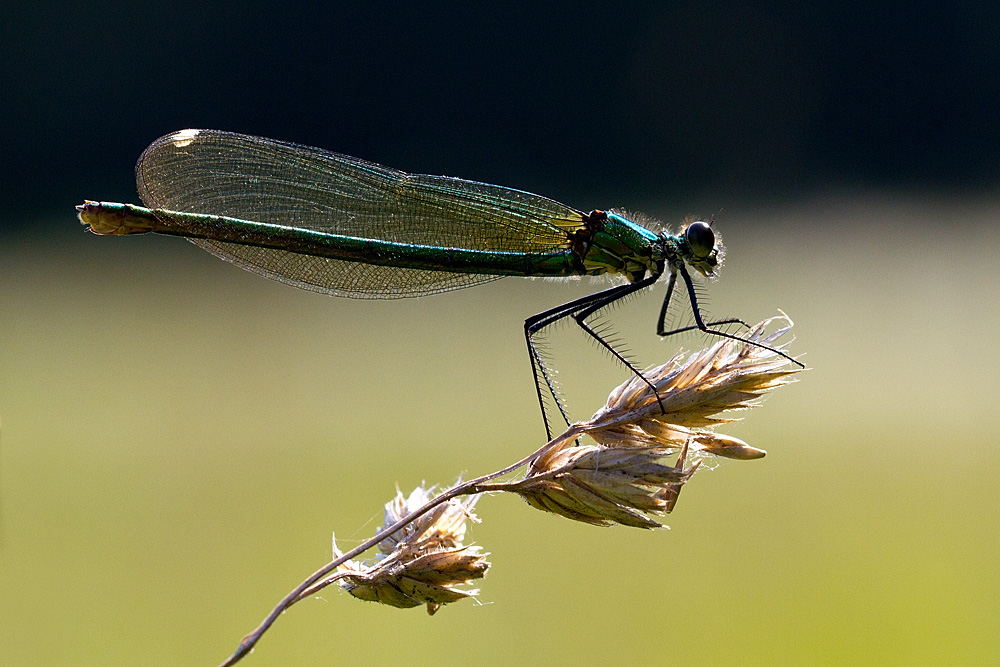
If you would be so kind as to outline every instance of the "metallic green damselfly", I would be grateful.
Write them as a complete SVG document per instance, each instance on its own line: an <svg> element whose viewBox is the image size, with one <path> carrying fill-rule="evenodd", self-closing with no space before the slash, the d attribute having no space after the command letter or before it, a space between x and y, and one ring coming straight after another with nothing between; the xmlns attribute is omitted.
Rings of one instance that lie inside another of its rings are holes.
<svg viewBox="0 0 1000 667"><path fill-rule="evenodd" d="M89 201L78 207L80 219L93 233L119 235L152 232L185 237L214 254L252 272L308 290L347 297L384 299L419 296L475 285L507 276L551 277L608 274L624 277L625 282L525 319L524 328L538 398L549 437L551 429L542 385L547 387L567 424L569 419L544 358L533 341L537 333L554 322L569 317L637 376L643 374L587 321L597 311L652 284L667 273L667 288L656 327L660 337L692 329L740 341L742 337L714 327L743 322L737 319L704 322L690 271L712 277L721 263L722 251L710 222L689 222L679 234L650 229L616 212L597 210L586 213L529 192L450 177L410 174L356 158L306 146L217 130L184 130L159 138L144 151L136 166L138 192L146 207ZM665 320L678 275L687 290L695 325L667 331Z"/></svg>

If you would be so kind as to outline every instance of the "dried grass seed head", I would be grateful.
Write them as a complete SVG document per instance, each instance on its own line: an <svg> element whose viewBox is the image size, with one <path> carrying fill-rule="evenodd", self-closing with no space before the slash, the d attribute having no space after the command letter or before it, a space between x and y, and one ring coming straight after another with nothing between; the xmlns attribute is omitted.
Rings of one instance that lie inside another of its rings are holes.
<svg viewBox="0 0 1000 667"><path fill-rule="evenodd" d="M373 563L347 561L338 568L340 586L356 598L402 608L410 608L425 604L432 615L442 605L477 595L479 591L458 588L484 576L490 567L487 556L478 546L462 546L467 519L477 520L471 511L482 494L476 494L461 502L454 500L443 503L390 535L379 544L379 553ZM386 505L384 523L380 533L408 514L424 505L432 498L433 488L418 487L406 498L398 490L395 498ZM339 557L340 553L334 541L334 556Z"/></svg>
<svg viewBox="0 0 1000 667"><path fill-rule="evenodd" d="M466 530L466 520L479 521L472 511L482 494L475 494L460 502L454 499L437 506L410 523L385 537L379 544L379 550L386 554L392 553L402 545L422 545L446 548L460 545L464 539ZM433 498L435 487L427 487L419 486L406 497L398 489L395 497L385 505L383 525L378 532L383 532L404 517L428 503Z"/></svg>
<svg viewBox="0 0 1000 667"><path fill-rule="evenodd" d="M645 514L661 515L671 511L680 488L695 471L697 464L685 467L683 449L676 466L663 463L664 457L674 452L664 447L610 447L602 445L579 445L569 439L564 445L534 461L528 474L523 480L497 485L499 489L517 493L535 508L581 522L605 526L617 524L643 528L658 528L662 525Z"/></svg>
<svg viewBox="0 0 1000 667"><path fill-rule="evenodd" d="M702 459L685 464L689 452L745 460L760 458L766 453L736 438L704 430L736 419L719 415L726 411L747 409L759 403L768 391L789 382L798 369L789 368L789 360L770 349L792 328L792 322L784 316L768 319L750 330L747 343L727 339L686 357L678 353L669 362L644 372L655 391L641 378L633 376L613 391L604 407L589 421L579 425L573 435L533 460L525 479L508 484L504 490L516 492L534 507L580 521L601 525L620 524L647 528L661 526L645 514L663 514L672 511L682 485L692 476ZM585 433L598 443L595 447L579 445L575 437ZM679 450L677 465L665 465L661 459ZM786 325L767 335L764 330L774 321L784 321Z"/></svg>
<svg viewBox="0 0 1000 667"><path fill-rule="evenodd" d="M793 323L785 316L768 319L753 327L746 337L749 343L726 339L687 357L679 353L666 363L643 372L645 377L655 388L655 392L643 379L633 376L611 393L605 406L589 421L582 425L585 432L591 435L610 428L623 440L627 440L629 429L622 426L637 427L647 433L669 438L673 443L682 442L682 430L712 427L735 419L717 416L723 412L746 409L758 404L765 393L792 380L791 376L801 369L789 368L788 360L773 351L752 343L774 347L779 339L791 329ZM764 333L769 324L783 319L788 324L769 334Z"/></svg>

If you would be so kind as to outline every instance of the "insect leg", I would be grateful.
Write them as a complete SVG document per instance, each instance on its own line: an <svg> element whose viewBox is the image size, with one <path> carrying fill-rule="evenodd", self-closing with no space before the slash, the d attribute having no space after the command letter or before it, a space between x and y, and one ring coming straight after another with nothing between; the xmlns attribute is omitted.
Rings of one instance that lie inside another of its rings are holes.
<svg viewBox="0 0 1000 667"><path fill-rule="evenodd" d="M678 270L685 282L694 318L696 323L695 327L703 332L752 345L772 352L792 362L804 369L804 365L780 350L721 330L709 328L718 324L731 323L731 321L704 323L698 306L697 299L691 277L682 265ZM676 281L672 274L671 279L671 285ZM676 332L666 332L666 335ZM666 308L665 304L664 313Z"/></svg>
<svg viewBox="0 0 1000 667"><path fill-rule="evenodd" d="M664 337L692 330L701 330L700 326L694 325L678 328L666 331L666 317L674 288L676 283L676 273L671 273L668 280L667 289L660 311L657 326L657 335ZM744 321L738 318L714 321L705 323L705 326L711 327L737 323L747 329L751 328ZM700 311L698 315L700 318Z"/></svg>
<svg viewBox="0 0 1000 667"><path fill-rule="evenodd" d="M574 319L580 327L605 348L627 368L646 383L656 395L662 409L662 403L654 385L623 355L597 332L587 324L586 320L597 311L621 299L654 283L660 277L661 273L654 273L639 281L621 286L596 294L598 298L573 313Z"/></svg>
<svg viewBox="0 0 1000 667"><path fill-rule="evenodd" d="M551 395L566 424L570 424L570 418L544 360L534 341L534 336L543 329L567 317L587 309L594 304L602 302L606 305L655 281L647 279L638 283L617 286L579 298L527 318L524 323L525 337L528 349L536 391L548 438L552 437L551 426L542 389L543 383ZM632 367L614 348L583 324L586 330L628 366Z"/></svg>

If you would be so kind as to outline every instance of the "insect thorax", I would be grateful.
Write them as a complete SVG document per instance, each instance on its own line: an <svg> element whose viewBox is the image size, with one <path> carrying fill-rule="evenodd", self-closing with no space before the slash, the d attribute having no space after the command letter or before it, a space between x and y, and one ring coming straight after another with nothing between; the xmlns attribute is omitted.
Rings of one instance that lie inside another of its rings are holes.
<svg viewBox="0 0 1000 667"><path fill-rule="evenodd" d="M573 244L574 251L580 255L585 274L596 275L607 273L624 275L631 283L640 280L648 273L662 273L663 261L654 255L662 255L658 247L662 242L661 237L647 229L617 214L596 210L584 216L586 228L578 231Z"/></svg>

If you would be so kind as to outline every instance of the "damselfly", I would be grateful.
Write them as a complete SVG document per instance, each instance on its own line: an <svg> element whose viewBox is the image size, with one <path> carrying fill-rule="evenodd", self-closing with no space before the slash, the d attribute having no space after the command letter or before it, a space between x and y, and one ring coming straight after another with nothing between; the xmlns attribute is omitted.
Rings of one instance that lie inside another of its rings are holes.
<svg viewBox="0 0 1000 667"><path fill-rule="evenodd" d="M158 139L143 152L136 167L139 196L146 206L89 201L78 207L81 221L94 233L118 235L151 232L185 237L214 254L252 272L308 290L349 297L385 299L420 296L479 284L506 276L569 276L609 274L623 277L625 282L529 317L523 325L538 398L549 437L551 428L542 387L544 383L565 421L570 421L535 337L544 328L568 316L639 378L643 374L588 322L597 311L656 282L666 272L667 286L655 330L661 337L696 328L719 337L744 340L718 326L744 323L737 318L707 323L702 316L690 271L712 277L721 263L722 249L709 222L692 221L678 234L652 230L616 212L597 210L586 213L529 192L450 177L410 174L356 158L286 142L214 130L183 130ZM667 330L666 316L679 275L688 295L695 325Z"/></svg>

